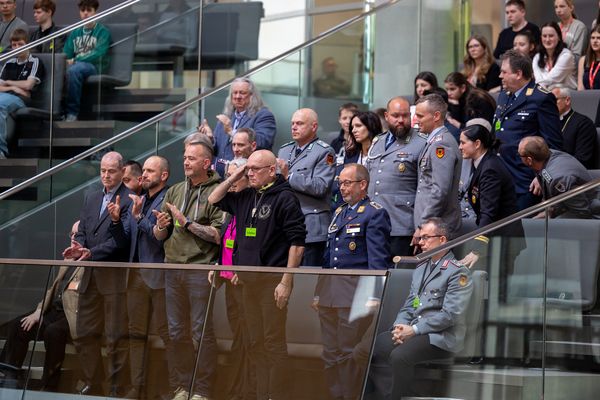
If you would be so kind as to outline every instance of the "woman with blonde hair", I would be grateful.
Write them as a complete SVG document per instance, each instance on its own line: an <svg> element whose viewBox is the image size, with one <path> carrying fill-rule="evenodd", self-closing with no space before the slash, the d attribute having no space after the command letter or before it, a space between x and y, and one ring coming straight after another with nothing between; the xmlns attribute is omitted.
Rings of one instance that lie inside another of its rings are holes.
<svg viewBox="0 0 600 400"><path fill-rule="evenodd" d="M501 82L499 77L500 73L500 68L495 62L489 45L484 37L478 35L474 35L467 41L466 48L466 53L464 59L464 68L462 72L465 76L471 85L489 92L500 92Z"/></svg>

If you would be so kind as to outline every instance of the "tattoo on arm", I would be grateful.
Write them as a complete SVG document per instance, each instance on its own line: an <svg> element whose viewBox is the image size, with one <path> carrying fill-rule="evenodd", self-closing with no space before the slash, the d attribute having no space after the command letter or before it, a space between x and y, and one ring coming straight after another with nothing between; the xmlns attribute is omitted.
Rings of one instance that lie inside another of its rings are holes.
<svg viewBox="0 0 600 400"><path fill-rule="evenodd" d="M203 240L218 244L220 243L220 236L218 230L211 226L202 225L198 223L194 222L194 223L190 224L188 228L189 231Z"/></svg>

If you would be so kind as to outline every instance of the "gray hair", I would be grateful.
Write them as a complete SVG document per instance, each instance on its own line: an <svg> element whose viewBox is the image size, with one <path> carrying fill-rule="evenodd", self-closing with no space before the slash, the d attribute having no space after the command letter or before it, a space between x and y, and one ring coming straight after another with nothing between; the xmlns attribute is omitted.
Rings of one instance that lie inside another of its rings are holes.
<svg viewBox="0 0 600 400"><path fill-rule="evenodd" d="M448 239L449 232L449 228L448 224L438 217L432 217L423 221L421 225L420 224L419 229L423 226L429 224L431 224L435 226L436 230L436 234L444 236Z"/></svg>
<svg viewBox="0 0 600 400"><path fill-rule="evenodd" d="M239 168L240 167L242 167L246 165L248 160L245 158L235 158L237 159L229 160L227 163L227 167L230 165L234 165Z"/></svg>
<svg viewBox="0 0 600 400"><path fill-rule="evenodd" d="M237 130L232 137L232 138L236 136L239 133L246 133L247 136L250 143L255 142L256 142L256 134L255 130L249 127L244 127L237 129Z"/></svg>
<svg viewBox="0 0 600 400"><path fill-rule="evenodd" d="M432 93L424 96L419 99L416 104L425 103L426 101L429 111L433 113L440 112L442 119L445 118L448 107L442 96L436 93Z"/></svg>
<svg viewBox="0 0 600 400"><path fill-rule="evenodd" d="M184 148L190 145L200 145L206 149L210 153L209 156L212 157L214 156L214 148L210 138L206 135L202 133L196 132L187 136L184 140Z"/></svg>
<svg viewBox="0 0 600 400"><path fill-rule="evenodd" d="M568 97L571 98L571 93L572 93L571 89L567 87L562 84L554 84L549 87L549 90L553 91L554 89L558 89L560 96L564 97Z"/></svg>
<svg viewBox="0 0 600 400"><path fill-rule="evenodd" d="M224 104L223 114L230 116L234 110L233 106L231 102L231 96L234 84L239 83L244 83L248 84L250 93L250 101L248 106L246 110L248 116L252 116L256 114L261 108L266 107L262 99L259 91L255 84L248 78L244 77L240 77L233 80L233 81L229 87L229 92Z"/></svg>

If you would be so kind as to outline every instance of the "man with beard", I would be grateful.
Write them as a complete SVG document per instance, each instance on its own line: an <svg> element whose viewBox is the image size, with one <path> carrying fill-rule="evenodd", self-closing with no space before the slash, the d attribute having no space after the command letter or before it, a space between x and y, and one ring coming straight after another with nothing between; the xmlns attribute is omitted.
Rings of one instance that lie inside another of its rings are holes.
<svg viewBox="0 0 600 400"><path fill-rule="evenodd" d="M427 141L411 127L410 103L402 97L395 97L388 101L385 117L389 127L389 131L375 137L369 152L367 166L371 178L368 189L369 198L381 205L389 212L392 226L390 242L392 255L413 255L410 245L414 231L413 213L417 186L418 160L419 156Z"/></svg>
<svg viewBox="0 0 600 400"><path fill-rule="evenodd" d="M152 156L145 161L142 171L140 193L142 189L144 194L129 194L132 202L130 215L123 219L120 218L120 205L116 202L108 205L112 222L109 229L118 245L129 250L129 261L135 263L163 263L165 257L163 242L154 238L153 229L156 224L156 217L151 210L160 210L168 187L167 182L170 173L168 160L159 156ZM170 359L173 353L169 338L165 307L165 275L163 270L155 269L133 269L129 269L127 293L127 304L129 319L129 344L131 379L132 388L127 397L138 398L145 385L145 371L148 360L143 359L151 354L147 348L148 330L152 319L167 349L167 363L171 365Z"/></svg>

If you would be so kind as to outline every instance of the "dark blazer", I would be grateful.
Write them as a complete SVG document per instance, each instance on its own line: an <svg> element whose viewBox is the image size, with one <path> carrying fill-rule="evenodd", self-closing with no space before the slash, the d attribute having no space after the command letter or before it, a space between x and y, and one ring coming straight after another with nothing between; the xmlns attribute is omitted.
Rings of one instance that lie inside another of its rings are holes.
<svg viewBox="0 0 600 400"><path fill-rule="evenodd" d="M510 94L505 91L501 92L498 99L496 112L494 118L494 125L496 136L502 142L499 152L502 159L513 177L517 194L527 193L531 182L535 176L532 170L523 164L518 154L518 143L525 137L537 135L543 137L551 149L562 150L563 145L556 99L552 93L538 86L532 79L513 101Z"/></svg>
<svg viewBox="0 0 600 400"><path fill-rule="evenodd" d="M563 118L561 122L563 139L563 150L573 156L588 169L593 169L596 163L595 157L596 151L596 129L592 120L586 116L571 109Z"/></svg>
<svg viewBox="0 0 600 400"><path fill-rule="evenodd" d="M136 221L129 212L124 220L120 220L118 224L110 224L109 229L118 246L129 250L129 261L132 262L137 248L139 262L144 263L163 263L165 258L163 242L156 239L153 233L153 228L156 223L156 218L151 212ZM140 269L140 275L146 285L152 289L160 289L164 288L164 271L153 269ZM168 187L165 187L152 202L149 210L160 210L162 205L163 200ZM146 196L144 196L142 208L146 200Z"/></svg>
<svg viewBox="0 0 600 400"><path fill-rule="evenodd" d="M473 173L468 191L468 200L476 214L476 221L478 226L482 227L518 212L513 178L501 159L490 149L483 157L480 163Z"/></svg>
<svg viewBox="0 0 600 400"><path fill-rule="evenodd" d="M75 236L75 240L91 251L91 261L113 261L122 262L128 260L127 251L118 247L109 230L111 222L107 209L99 216L104 192L100 190L89 193L85 198L83 207L80 214L80 223L78 232ZM86 292L93 273L99 291L102 295L125 292L127 284L127 269L122 270L101 268L85 268L79 288L80 293ZM119 195L121 208L121 218L124 219L129 211L131 200L128 196L131 192L122 183L113 196L112 201Z"/></svg>

